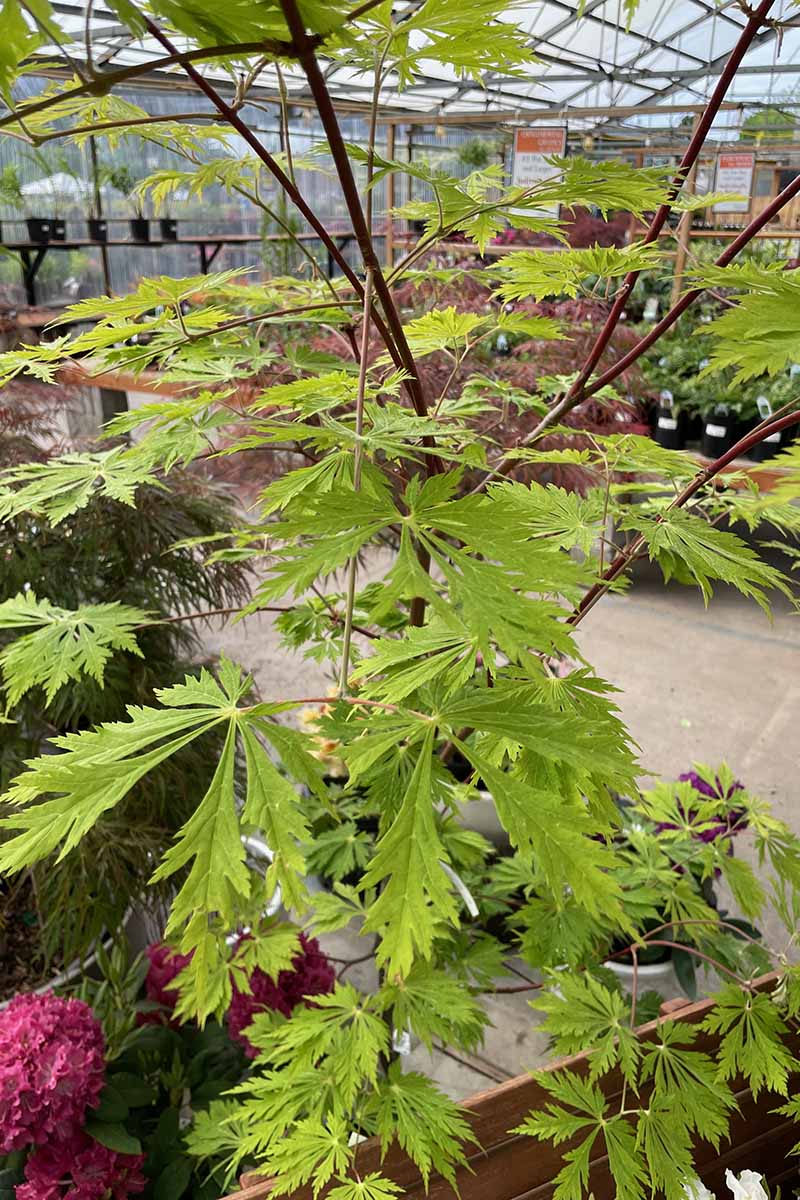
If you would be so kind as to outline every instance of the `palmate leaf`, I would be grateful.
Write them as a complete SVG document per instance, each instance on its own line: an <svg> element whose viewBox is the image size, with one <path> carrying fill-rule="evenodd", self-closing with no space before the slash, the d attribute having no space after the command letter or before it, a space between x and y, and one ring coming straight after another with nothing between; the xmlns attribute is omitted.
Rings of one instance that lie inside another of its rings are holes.
<svg viewBox="0 0 800 1200"><path fill-rule="evenodd" d="M389 1050L389 1027L367 999L350 984L339 982L333 992L314 996L314 1007L297 1007L290 1020L280 1020L270 1012L258 1014L247 1032L248 1039L263 1053L256 1061L283 1073L286 1089L291 1092L294 1081L306 1079L310 1071L318 1071L318 1081L326 1080L333 1084L331 1093L332 1111L336 1117L349 1117L354 1100L365 1084L376 1086L381 1057Z"/></svg>
<svg viewBox="0 0 800 1200"><path fill-rule="evenodd" d="M565 549L577 547L589 554L598 536L602 531L603 501L599 491L585 497L555 486L532 483L527 485L512 482L490 485L488 491L496 512L511 511L531 537L546 537L549 545L555 545Z"/></svg>
<svg viewBox="0 0 800 1200"><path fill-rule="evenodd" d="M697 1036L694 1028L674 1022L664 1022L659 1028L659 1041L654 1044L645 1044L642 1061L642 1081L653 1080L653 1100L666 1109L672 1102L675 1095L680 1095L681 1101L675 1116L677 1122L716 1147L727 1133L730 1115L736 1103L729 1088L721 1084L715 1062L704 1052L692 1048Z"/></svg>
<svg viewBox="0 0 800 1200"><path fill-rule="evenodd" d="M378 998L381 1009L391 1012L394 1024L401 1029L409 1028L431 1051L434 1037L448 1045L455 1045L467 1050L477 1049L489 1020L488 1015L469 989L455 976L424 962L418 962L401 983L385 983Z"/></svg>
<svg viewBox="0 0 800 1200"><path fill-rule="evenodd" d="M298 1122L288 1134L271 1148L270 1164L277 1177L270 1190L277 1195L289 1194L313 1180L313 1196L317 1196L322 1188L333 1178L343 1175L354 1154L349 1145L349 1129L345 1119L329 1118L325 1123L313 1118Z"/></svg>
<svg viewBox="0 0 800 1200"><path fill-rule="evenodd" d="M554 253L538 250L524 250L514 251L505 256L502 261L488 268L497 284L497 294L506 302L531 298L540 299L561 294L576 297L590 277L597 276L607 279L619 278L631 271L651 270L663 261L663 252L656 245L635 243L621 249L595 247L586 249L576 249Z"/></svg>
<svg viewBox="0 0 800 1200"><path fill-rule="evenodd" d="M770 610L770 591L777 591L791 597L791 586L783 573L763 562L756 552L735 534L713 527L701 517L680 509L670 509L656 518L629 510L620 521L620 528L638 530L645 539L651 561L658 561L667 582L674 577L680 582L697 584L707 604L713 593L712 581L718 580L734 587L744 595L755 600L766 613Z"/></svg>
<svg viewBox="0 0 800 1200"><path fill-rule="evenodd" d="M800 340L800 284L793 271L784 270L785 262L762 266L755 262L721 268L710 265L699 266L693 273L702 285L735 290L736 305L727 308L709 324L698 327L697 333L712 339L710 362L704 374L731 367L736 368L734 383L740 383L764 374L776 376L797 360Z"/></svg>
<svg viewBox="0 0 800 1200"><path fill-rule="evenodd" d="M88 504L94 495L106 496L132 507L137 488L144 483L161 486L149 463L135 453L119 447L109 451L87 454L70 454L41 463L26 463L0 473L0 521L7 521L28 512L45 516L53 526Z"/></svg>
<svg viewBox="0 0 800 1200"><path fill-rule="evenodd" d="M14 706L24 694L36 686L43 686L48 704L63 685L86 674L102 685L105 667L115 651L124 651L142 657L133 632L148 616L141 610L119 604L85 605L75 610L62 609L45 600L38 600L34 592L26 592L0 604L0 629L34 630L20 635L0 652L0 662L9 706Z"/></svg>
<svg viewBox="0 0 800 1200"><path fill-rule="evenodd" d="M477 332L487 327L486 319L479 314L468 312L459 312L451 306L445 309L434 309L407 323L404 328L406 338L415 357L423 357L439 350L446 350L454 354L460 354L466 351Z"/></svg>
<svg viewBox="0 0 800 1200"><path fill-rule="evenodd" d="M471 746L457 741L458 747L484 781L492 794L499 818L513 845L524 855L532 855L539 874L556 903L567 900L566 890L570 890L576 901L591 914L608 918L614 913L622 920L621 889L607 871L612 861L607 848L593 838L596 824L580 801L567 802L562 796L531 787L508 772L499 770Z"/></svg>
<svg viewBox="0 0 800 1200"><path fill-rule="evenodd" d="M477 639L459 622L434 621L423 627L407 629L402 637L376 640L373 644L372 653L362 661L352 675L352 679L371 681L362 690L363 696L389 700L395 702L405 699L413 692L436 679L440 681L446 695L450 695L468 681L474 673L477 651Z"/></svg>
<svg viewBox="0 0 800 1200"><path fill-rule="evenodd" d="M329 1189L326 1194L329 1200L391 1200L402 1193L400 1186L393 1181L375 1171L356 1180L347 1180Z"/></svg>
<svg viewBox="0 0 800 1200"><path fill-rule="evenodd" d="M381 1082L372 1103L378 1133L385 1152L394 1140L417 1166L427 1189L431 1171L435 1171L455 1187L455 1167L465 1162L464 1144L474 1140L470 1127L462 1110L431 1081L417 1072L403 1072L399 1061L390 1066L386 1080Z"/></svg>
<svg viewBox="0 0 800 1200"><path fill-rule="evenodd" d="M598 1085L569 1071L537 1072L536 1079L552 1096L554 1101L529 1114L522 1124L513 1131L557 1146L585 1131L590 1130L584 1140L563 1154L564 1164L556 1176L554 1194L555 1200L584 1200L588 1190L591 1154L606 1115L606 1100Z"/></svg>
<svg viewBox="0 0 800 1200"><path fill-rule="evenodd" d="M408 975L416 957L430 958L436 933L443 922L457 926L457 907L447 878L439 863L447 856L436 831L431 786L431 758L433 747L433 731L431 727L425 737L398 814L387 832L378 842L375 855L363 879L363 887L368 888L383 884L379 897L369 910L364 925L364 932L378 932L381 940L376 955L378 963L386 965L390 977Z"/></svg>
<svg viewBox="0 0 800 1200"><path fill-rule="evenodd" d="M241 833L255 829L265 836L274 856L266 880L265 900L279 883L289 903L304 904L302 844L308 833L299 798L271 761L260 740L271 735L273 727L265 718L278 706L244 706L252 682L223 657L217 680L205 670L197 677L155 693L163 708L128 708L128 720L51 740L59 752L31 760L2 799L12 809L0 824L14 834L0 845L0 871L16 872L58 851L63 859L106 811L114 807L145 774L193 740L220 725L227 729L224 746L210 786L153 875L157 882L188 866L188 876L174 900L167 927L184 953L195 952L181 979L185 989L180 1012L204 1017L217 1010L230 994L224 934L237 926L239 912L246 911L253 879L246 865ZM243 741L247 771L247 794L242 815L238 813L234 785L236 739ZM291 761L300 764L304 751L294 744ZM304 766L303 774L309 778L312 768Z"/></svg>
<svg viewBox="0 0 800 1200"><path fill-rule="evenodd" d="M618 721L605 722L595 708L589 721L579 713L561 715L537 701L536 685L500 677L493 688L475 689L468 695L450 701L441 711L442 718L456 731L466 726L501 737L560 767L571 766L589 783L594 777L625 794L635 778L636 760L629 747L627 733Z"/></svg>
<svg viewBox="0 0 800 1200"><path fill-rule="evenodd" d="M788 1031L774 1002L768 993L746 991L733 984L727 984L714 997L714 1006L701 1027L712 1034L720 1035L720 1045L717 1055L719 1077L724 1080L743 1075L755 1097L764 1087L787 1096L788 1076L798 1069L798 1063L782 1041Z"/></svg>
<svg viewBox="0 0 800 1200"><path fill-rule="evenodd" d="M618 992L610 990L589 973L580 974L564 971L553 975L553 987L546 990L530 1003L534 1009L545 1014L544 1028L552 1036L556 1053L568 1055L590 1048L590 1078L594 1080L618 1066L629 1085L636 1085L641 1054L641 1045L629 1024L630 1002Z"/></svg>

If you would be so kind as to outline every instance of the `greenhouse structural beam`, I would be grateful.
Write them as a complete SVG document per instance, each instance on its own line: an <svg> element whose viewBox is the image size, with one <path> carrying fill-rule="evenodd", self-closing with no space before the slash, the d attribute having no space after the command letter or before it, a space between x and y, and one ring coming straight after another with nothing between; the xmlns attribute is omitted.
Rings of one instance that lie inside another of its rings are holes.
<svg viewBox="0 0 800 1200"><path fill-rule="evenodd" d="M606 117L611 118L661 114L691 114L704 112L708 105L700 103L664 105L666 104L647 103L638 105L616 106L572 107L556 106L545 108L502 110L491 112L451 112L429 115L413 111L382 113L378 120L384 124L410 124L418 126L458 125L515 124L532 120L574 120L592 117ZM735 102L724 102L718 111L740 111L743 105Z"/></svg>

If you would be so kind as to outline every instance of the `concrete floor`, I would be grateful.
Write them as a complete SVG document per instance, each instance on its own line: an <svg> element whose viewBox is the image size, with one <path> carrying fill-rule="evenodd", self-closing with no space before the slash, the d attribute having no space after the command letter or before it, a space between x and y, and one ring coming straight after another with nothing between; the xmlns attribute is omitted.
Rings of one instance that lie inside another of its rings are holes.
<svg viewBox="0 0 800 1200"><path fill-rule="evenodd" d="M800 622L785 602L779 601L772 625L758 607L724 588L706 611L698 593L674 584L666 588L654 571L645 565L627 595L607 597L585 618L579 633L581 648L598 673L622 689L618 702L648 772L674 778L697 760L714 765L725 760L750 790L773 803L776 814L800 833L800 808L797 783L797 743L792 722L800 710ZM428 1072L454 1097L461 1098L541 1064L547 1056L546 1043L523 994L490 997L486 1003L493 1024L480 1055L461 1063L437 1051L431 1058L421 1046L413 1049L408 1066ZM226 651L254 674L265 699L325 695L333 679L327 670L281 650L270 615L256 615L237 625L209 632L208 649ZM348 934L325 940L330 953L348 957ZM349 977L366 987L371 982L365 968L354 968ZM764 931L769 942L778 945L777 928L769 921ZM749 854L745 841L737 852Z"/></svg>

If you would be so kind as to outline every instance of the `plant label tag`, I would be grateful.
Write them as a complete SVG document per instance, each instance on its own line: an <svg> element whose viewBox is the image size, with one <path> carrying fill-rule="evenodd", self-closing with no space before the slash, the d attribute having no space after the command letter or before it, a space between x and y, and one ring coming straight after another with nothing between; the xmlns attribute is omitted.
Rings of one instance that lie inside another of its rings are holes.
<svg viewBox="0 0 800 1200"><path fill-rule="evenodd" d="M772 415L772 407L768 398L764 395L759 395L756 400L757 408L762 419L765 419Z"/></svg>
<svg viewBox="0 0 800 1200"><path fill-rule="evenodd" d="M412 1040L410 1031L407 1029L401 1031L396 1029L392 1033L392 1048L399 1056L406 1056L410 1054L412 1050Z"/></svg>
<svg viewBox="0 0 800 1200"><path fill-rule="evenodd" d="M774 444L780 442L781 435L779 431L770 435L764 439L765 442Z"/></svg>
<svg viewBox="0 0 800 1200"><path fill-rule="evenodd" d="M679 427L676 418L660 416L657 422L657 427L662 430L675 431Z"/></svg>
<svg viewBox="0 0 800 1200"><path fill-rule="evenodd" d="M723 438L727 436L727 427L716 424L708 423L705 427L705 431L707 436L715 438Z"/></svg>

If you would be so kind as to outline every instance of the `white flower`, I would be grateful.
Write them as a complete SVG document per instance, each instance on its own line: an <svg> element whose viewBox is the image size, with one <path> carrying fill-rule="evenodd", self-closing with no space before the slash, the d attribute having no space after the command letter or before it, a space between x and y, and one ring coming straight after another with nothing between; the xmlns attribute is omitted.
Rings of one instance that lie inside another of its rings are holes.
<svg viewBox="0 0 800 1200"><path fill-rule="evenodd" d="M735 1200L769 1200L768 1194L763 1185L763 1176L751 1170L743 1170L737 1179L729 1169L726 1172L726 1184L733 1194Z"/></svg>
<svg viewBox="0 0 800 1200"><path fill-rule="evenodd" d="M698 1177L691 1181L684 1182L683 1187L684 1192L688 1200L715 1200L715 1196L702 1182Z"/></svg>

